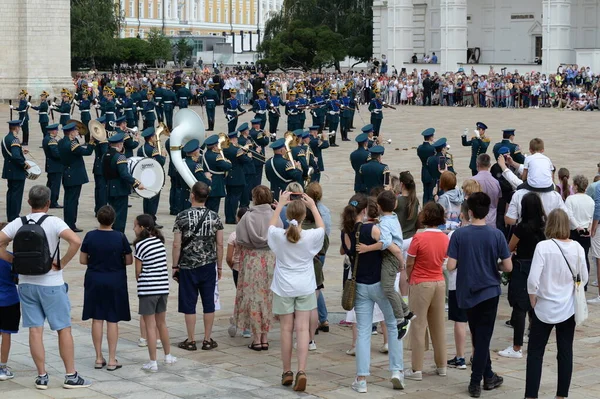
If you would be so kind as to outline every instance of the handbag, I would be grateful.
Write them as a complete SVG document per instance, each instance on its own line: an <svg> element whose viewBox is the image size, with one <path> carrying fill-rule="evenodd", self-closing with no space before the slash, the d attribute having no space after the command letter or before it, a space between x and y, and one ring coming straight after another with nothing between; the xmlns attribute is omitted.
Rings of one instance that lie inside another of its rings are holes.
<svg viewBox="0 0 600 399"><path fill-rule="evenodd" d="M560 251L571 273L574 283L574 290L575 312L575 321L577 326L581 325L588 317L588 309L585 295L584 288L581 283L581 277L579 273L579 269L580 263L578 257L577 274L574 273L565 256L564 253L556 241L553 239L552 241L556 244Z"/></svg>
<svg viewBox="0 0 600 399"><path fill-rule="evenodd" d="M356 293L356 276L358 264L359 254L360 253L356 252L353 266L351 279L346 280L344 284L342 295L342 306L344 310L349 311L354 308ZM356 234L356 244L359 244L360 231L363 223L359 223L357 227Z"/></svg>

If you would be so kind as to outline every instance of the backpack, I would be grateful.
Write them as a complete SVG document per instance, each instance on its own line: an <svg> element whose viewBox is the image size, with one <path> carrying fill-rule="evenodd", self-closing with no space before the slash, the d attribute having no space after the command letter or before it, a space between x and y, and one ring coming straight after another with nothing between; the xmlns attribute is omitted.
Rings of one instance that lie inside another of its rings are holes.
<svg viewBox="0 0 600 399"><path fill-rule="evenodd" d="M21 275L42 275L48 273L52 268L53 259L56 257L60 268L59 242L53 254L51 254L46 234L41 225L50 215L43 215L37 222L33 223L25 217L20 217L23 224L16 233L13 243L13 252L14 258L12 267L14 273Z"/></svg>

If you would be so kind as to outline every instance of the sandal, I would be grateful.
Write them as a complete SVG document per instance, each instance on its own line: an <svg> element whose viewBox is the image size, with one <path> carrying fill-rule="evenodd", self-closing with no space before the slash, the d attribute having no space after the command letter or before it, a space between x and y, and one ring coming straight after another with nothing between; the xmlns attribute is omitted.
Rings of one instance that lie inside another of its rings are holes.
<svg viewBox="0 0 600 399"><path fill-rule="evenodd" d="M188 341L188 339L187 339L182 342L178 344L178 347L185 350L191 351L195 351L197 350L196 341Z"/></svg>
<svg viewBox="0 0 600 399"><path fill-rule="evenodd" d="M262 350L264 351L268 351L269 349L269 343L267 342L265 343L261 343L260 345L262 346Z"/></svg>
<svg viewBox="0 0 600 399"><path fill-rule="evenodd" d="M330 328L328 321L326 321L322 323L321 322L317 330L323 331L324 332L329 332Z"/></svg>
<svg viewBox="0 0 600 399"><path fill-rule="evenodd" d="M294 375L292 371L287 371L282 374L282 379L281 381L282 385L287 386L293 385L292 384L294 379Z"/></svg>
<svg viewBox="0 0 600 399"><path fill-rule="evenodd" d="M104 360L103 358L101 363L96 362L94 366L94 369L98 370L101 369L107 365L105 358Z"/></svg>
<svg viewBox="0 0 600 399"><path fill-rule="evenodd" d="M248 345L248 348L255 351L262 351L262 345L259 343L252 343Z"/></svg>
<svg viewBox="0 0 600 399"><path fill-rule="evenodd" d="M305 391L307 383L307 379L306 375L304 371L300 371L296 374L296 378L295 383L293 389L294 391L298 391L302 392Z"/></svg>
<svg viewBox="0 0 600 399"><path fill-rule="evenodd" d="M106 371L114 371L122 368L122 366L123 365L119 364L118 360L114 359L116 360L116 364L114 365L107 365Z"/></svg>
<svg viewBox="0 0 600 399"><path fill-rule="evenodd" d="M211 337L210 341L204 340L201 349L204 350L210 350L218 347L218 345L216 341L214 341Z"/></svg>

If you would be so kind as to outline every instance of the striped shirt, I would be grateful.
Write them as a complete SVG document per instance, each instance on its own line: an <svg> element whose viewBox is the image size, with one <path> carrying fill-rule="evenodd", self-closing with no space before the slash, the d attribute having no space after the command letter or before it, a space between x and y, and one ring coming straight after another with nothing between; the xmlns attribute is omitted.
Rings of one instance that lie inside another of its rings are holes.
<svg viewBox="0 0 600 399"><path fill-rule="evenodd" d="M138 296L149 295L156 295L169 294L169 279L167 267L167 256L164 244L157 237L150 237L136 244L135 249L135 258L142 261L142 270L139 276L137 284Z"/></svg>

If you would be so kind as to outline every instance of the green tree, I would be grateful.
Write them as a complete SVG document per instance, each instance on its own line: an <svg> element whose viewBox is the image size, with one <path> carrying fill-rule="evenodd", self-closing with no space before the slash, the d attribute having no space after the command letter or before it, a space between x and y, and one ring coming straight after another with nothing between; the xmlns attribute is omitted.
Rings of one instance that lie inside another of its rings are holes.
<svg viewBox="0 0 600 399"><path fill-rule="evenodd" d="M177 60L182 66L185 62L192 54L193 49L184 38L182 38L175 44Z"/></svg>
<svg viewBox="0 0 600 399"><path fill-rule="evenodd" d="M158 60L162 60L167 61L171 58L172 53L172 49L171 44L169 40L160 29L156 28L151 28L147 38L150 48L152 61L156 64Z"/></svg>
<svg viewBox="0 0 600 399"><path fill-rule="evenodd" d="M117 49L115 53L116 58L115 62L125 61L131 64L141 62L148 63L152 62L152 53L151 44L147 41L137 38L126 38L117 40Z"/></svg>
<svg viewBox="0 0 600 399"><path fill-rule="evenodd" d="M123 18L120 8L116 7L114 0L71 0L71 47L72 57L76 60L90 63L94 68L96 64L96 59L111 57L116 49L116 41Z"/></svg>

